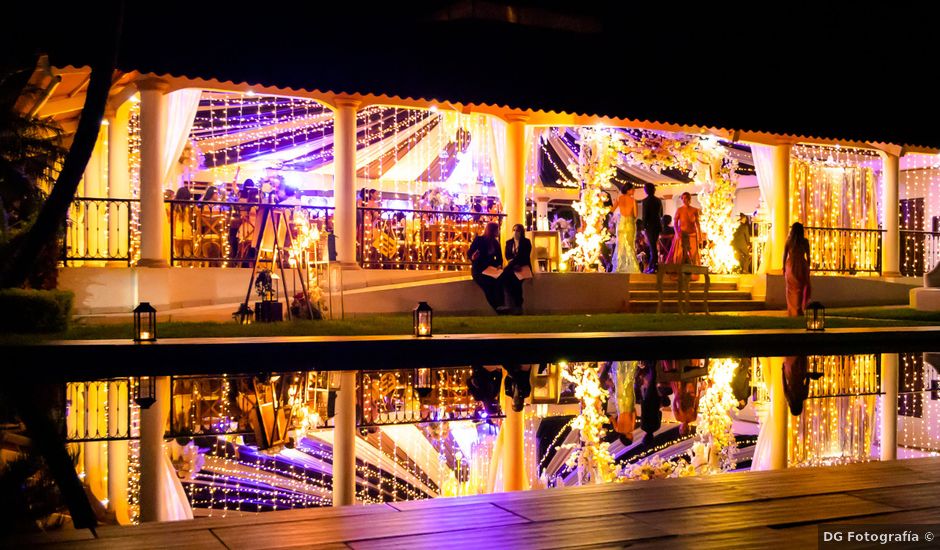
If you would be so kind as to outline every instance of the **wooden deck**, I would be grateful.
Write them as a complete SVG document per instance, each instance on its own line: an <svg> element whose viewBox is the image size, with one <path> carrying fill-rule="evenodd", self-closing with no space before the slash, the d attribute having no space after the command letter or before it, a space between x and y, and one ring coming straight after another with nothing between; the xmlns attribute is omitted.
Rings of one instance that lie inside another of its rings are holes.
<svg viewBox="0 0 940 550"><path fill-rule="evenodd" d="M812 548L816 546L818 523L940 523L940 458L921 459L768 472L745 472L698 478L675 479L362 506L274 512L231 518L214 518L130 527L102 527L96 541L88 531L66 531L51 535L6 541L13 547L52 545L65 548L219 548L246 549L296 547L328 549L429 548L643 548Z"/></svg>

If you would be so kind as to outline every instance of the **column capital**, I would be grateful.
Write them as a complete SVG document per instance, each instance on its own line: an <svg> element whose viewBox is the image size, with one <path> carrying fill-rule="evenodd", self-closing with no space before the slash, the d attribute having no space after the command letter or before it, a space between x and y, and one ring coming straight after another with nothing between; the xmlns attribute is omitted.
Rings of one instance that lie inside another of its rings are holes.
<svg viewBox="0 0 940 550"><path fill-rule="evenodd" d="M509 123L518 122L526 123L530 119L530 115L519 113L511 113L504 115L504 120Z"/></svg>
<svg viewBox="0 0 940 550"><path fill-rule="evenodd" d="M136 86L139 91L156 90L166 94L170 89L169 83L161 79L153 78L147 78L135 82Z"/></svg>
<svg viewBox="0 0 940 550"><path fill-rule="evenodd" d="M342 95L338 95L333 97L333 104L337 107L345 107L358 108L362 102L358 99L351 96Z"/></svg>
<svg viewBox="0 0 940 550"><path fill-rule="evenodd" d="M117 109L112 106L107 106L104 112L103 117L106 121L112 121L116 118L117 114Z"/></svg>

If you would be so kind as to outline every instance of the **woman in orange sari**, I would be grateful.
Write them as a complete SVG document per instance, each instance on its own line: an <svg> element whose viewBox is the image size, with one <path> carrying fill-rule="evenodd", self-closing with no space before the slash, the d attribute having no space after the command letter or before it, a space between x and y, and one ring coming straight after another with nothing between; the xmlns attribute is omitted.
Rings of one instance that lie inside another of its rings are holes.
<svg viewBox="0 0 940 550"><path fill-rule="evenodd" d="M701 241L700 210L691 206L691 194L686 192L681 195L683 205L675 211L675 234L668 257L668 263L681 264L701 265L699 250L699 245Z"/></svg>
<svg viewBox="0 0 940 550"><path fill-rule="evenodd" d="M810 279L810 248L808 240L804 237L804 226L797 221L791 227L790 233L785 245L783 262L786 291L787 312L789 316L802 316L811 296Z"/></svg>

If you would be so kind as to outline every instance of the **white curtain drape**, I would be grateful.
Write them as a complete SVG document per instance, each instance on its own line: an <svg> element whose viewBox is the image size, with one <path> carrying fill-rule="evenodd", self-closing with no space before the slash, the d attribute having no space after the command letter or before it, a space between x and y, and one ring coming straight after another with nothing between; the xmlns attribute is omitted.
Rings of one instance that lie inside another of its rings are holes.
<svg viewBox="0 0 940 550"><path fill-rule="evenodd" d="M505 121L494 116L490 116L488 119L487 131L492 157L490 162L495 184L501 204L505 204L504 190L505 188L505 174L504 169L505 155L506 125Z"/></svg>
<svg viewBox="0 0 940 550"><path fill-rule="evenodd" d="M170 179L178 169L179 160L188 141L202 93L201 89L190 88L178 90L168 94L167 121L164 148L164 187L175 188L175 182Z"/></svg>
<svg viewBox="0 0 940 550"><path fill-rule="evenodd" d="M771 146L758 145L751 145L751 150L758 182L759 189L763 203L766 207L768 216L770 220L774 219L773 209L774 207L772 199L773 195L773 167L772 163L773 149ZM758 273L764 273L766 272L772 250L771 242L770 241L773 235L769 234L767 243L763 248L759 264Z"/></svg>

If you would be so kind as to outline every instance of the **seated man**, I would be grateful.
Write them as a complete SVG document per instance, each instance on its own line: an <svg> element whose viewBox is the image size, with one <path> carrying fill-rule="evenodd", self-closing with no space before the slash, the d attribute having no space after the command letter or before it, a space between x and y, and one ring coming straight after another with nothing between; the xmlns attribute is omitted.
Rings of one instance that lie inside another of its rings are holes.
<svg viewBox="0 0 940 550"><path fill-rule="evenodd" d="M522 282L526 279L532 278L531 259L532 246L530 240L525 237L525 229L520 223L513 226L513 238L506 241L505 248L505 256L508 262L501 275L500 279L508 295L507 306L511 307L511 312L515 314L522 314L523 293Z"/></svg>
<svg viewBox="0 0 940 550"><path fill-rule="evenodd" d="M471 262L471 274L474 281L484 292L486 298L491 307L499 313L503 313L503 290L499 280L503 260L499 245L499 225L493 221L486 225L483 235L475 237L468 251L468 256Z"/></svg>

